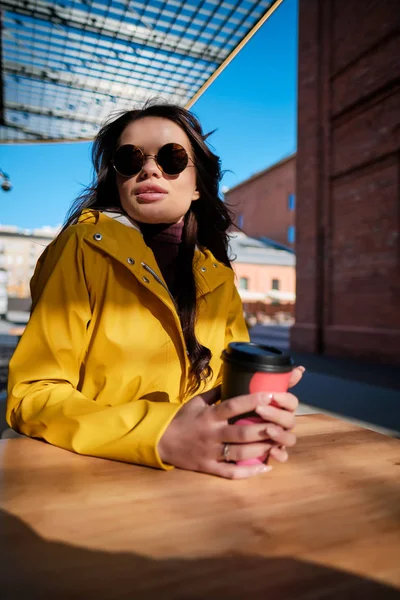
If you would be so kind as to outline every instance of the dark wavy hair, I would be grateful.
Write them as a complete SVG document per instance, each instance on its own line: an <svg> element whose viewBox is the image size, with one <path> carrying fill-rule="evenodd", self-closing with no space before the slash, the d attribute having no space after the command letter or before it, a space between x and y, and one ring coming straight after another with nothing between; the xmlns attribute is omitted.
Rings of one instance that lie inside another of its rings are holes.
<svg viewBox="0 0 400 600"><path fill-rule="evenodd" d="M68 213L63 229L76 222L83 209L90 208L102 210L116 208L123 212L117 188L115 171L112 166L113 155L118 146L122 132L132 122L145 117L159 117L168 119L179 125L189 138L192 149L197 178L197 186L200 196L198 200L192 203L184 219L183 236L178 255L179 277L175 296L187 350L191 365L190 374L190 391L194 393L199 390L203 381L212 375L212 370L209 364L211 357L211 351L197 340L195 333L195 325L197 316L196 287L193 269L193 260L196 246L202 249L209 249L217 259L227 266L231 267L228 255L228 229L233 223L233 214L219 196L219 184L222 176L221 171L220 160L210 149L206 143L208 135L204 135L200 123L192 113L177 105L156 103L148 103L142 108L121 113L103 126L94 140L92 158L95 173L93 182L73 203Z"/></svg>

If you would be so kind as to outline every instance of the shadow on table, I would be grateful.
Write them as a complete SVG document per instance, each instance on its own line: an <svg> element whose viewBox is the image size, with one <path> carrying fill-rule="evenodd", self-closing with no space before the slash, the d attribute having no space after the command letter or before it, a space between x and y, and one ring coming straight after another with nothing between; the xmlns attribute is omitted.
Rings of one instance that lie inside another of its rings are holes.
<svg viewBox="0 0 400 600"><path fill-rule="evenodd" d="M0 566L0 595L2 600L37 599L54 599L117 600L121 598L133 600L166 599L193 600L225 600L251 599L274 600L345 599L382 600L400 598L400 591L384 585L337 570L289 558L265 558L257 556L231 555L193 559L169 559L157 560L131 553L112 553L84 549L57 542L45 541L20 519L4 511L0 511L0 529L2 542ZM132 532L134 536L134 523L131 523Z"/></svg>

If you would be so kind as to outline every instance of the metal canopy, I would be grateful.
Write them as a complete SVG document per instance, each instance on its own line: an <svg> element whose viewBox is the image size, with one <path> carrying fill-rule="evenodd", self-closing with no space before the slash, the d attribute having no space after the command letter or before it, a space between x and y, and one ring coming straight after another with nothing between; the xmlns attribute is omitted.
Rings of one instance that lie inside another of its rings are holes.
<svg viewBox="0 0 400 600"><path fill-rule="evenodd" d="M282 1L216 0L149 0L145 1L83 0L34 1L1 0L2 16L2 95L0 109L0 142L92 139L101 125L112 112L132 108L154 97L185 106L204 89Z"/></svg>

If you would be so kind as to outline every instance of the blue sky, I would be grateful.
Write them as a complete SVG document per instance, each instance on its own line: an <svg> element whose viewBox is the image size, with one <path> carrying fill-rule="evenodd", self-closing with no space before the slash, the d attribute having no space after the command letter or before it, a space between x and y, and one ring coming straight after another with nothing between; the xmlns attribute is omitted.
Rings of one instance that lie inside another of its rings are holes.
<svg viewBox="0 0 400 600"><path fill-rule="evenodd" d="M296 150L297 56L297 20L298 0L286 0L203 95L192 108L206 131L217 129L209 141L222 160L223 169L231 171L225 174L222 185L230 187ZM0 168L10 175L14 188L11 192L5 193L0 189L0 223L27 228L61 224L72 201L91 180L90 143L0 145Z"/></svg>

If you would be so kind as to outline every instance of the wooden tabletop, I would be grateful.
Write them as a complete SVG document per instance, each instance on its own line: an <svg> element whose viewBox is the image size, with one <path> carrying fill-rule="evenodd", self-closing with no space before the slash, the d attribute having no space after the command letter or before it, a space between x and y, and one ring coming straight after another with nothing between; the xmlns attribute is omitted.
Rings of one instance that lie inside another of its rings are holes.
<svg viewBox="0 0 400 600"><path fill-rule="evenodd" d="M247 599L256 600L373 599L400 598L400 442L396 440L323 415L299 416L296 430L299 439L288 464L275 466L272 472L251 480L229 481L176 469L168 472L76 455L41 442L23 438L0 441L1 508L0 515L0 596L3 600L36 599L135 600L158 599Z"/></svg>

